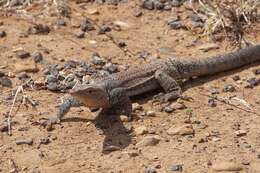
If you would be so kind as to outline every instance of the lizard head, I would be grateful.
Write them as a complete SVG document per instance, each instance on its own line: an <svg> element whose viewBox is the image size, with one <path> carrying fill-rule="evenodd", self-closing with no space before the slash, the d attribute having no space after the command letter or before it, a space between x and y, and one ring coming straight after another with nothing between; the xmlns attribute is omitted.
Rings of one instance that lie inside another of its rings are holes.
<svg viewBox="0 0 260 173"><path fill-rule="evenodd" d="M70 90L70 94L77 99L86 105L87 107L92 108L103 108L108 107L109 103L109 100L107 92L101 87L97 85L93 85L89 84L84 86L82 85L77 87L75 86Z"/></svg>

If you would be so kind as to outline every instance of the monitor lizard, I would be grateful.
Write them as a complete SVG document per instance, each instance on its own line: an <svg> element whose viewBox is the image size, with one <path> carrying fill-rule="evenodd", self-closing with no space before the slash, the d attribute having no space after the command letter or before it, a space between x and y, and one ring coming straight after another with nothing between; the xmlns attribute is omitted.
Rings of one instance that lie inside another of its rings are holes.
<svg viewBox="0 0 260 173"><path fill-rule="evenodd" d="M114 111L118 114L124 114L130 117L132 110L132 105L130 97L142 94L155 89L162 88L166 93L163 98L164 101L180 98L182 94L182 90L179 84L183 79L188 79L195 76L199 76L210 75L240 67L260 60L260 45L255 45L233 52L222 55L212 56L213 57L187 60L174 58L169 58L165 60L160 60L135 67L130 67L128 70L119 72L97 80L91 84L85 84L75 85L69 92L71 96L65 99L59 108L56 116L49 119L47 123L51 124L58 123L70 109L70 108L84 105L90 108L102 108L106 110Z"/></svg>

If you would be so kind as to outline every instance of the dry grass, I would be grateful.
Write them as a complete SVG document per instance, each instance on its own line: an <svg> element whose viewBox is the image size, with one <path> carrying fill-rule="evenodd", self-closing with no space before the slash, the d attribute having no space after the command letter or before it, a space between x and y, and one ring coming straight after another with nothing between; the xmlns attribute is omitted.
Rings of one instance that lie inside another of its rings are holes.
<svg viewBox="0 0 260 173"><path fill-rule="evenodd" d="M208 0L202 1L204 0L198 0L200 7L200 14L204 14L203 15L204 20L205 18L204 33L211 36L220 33L224 32L226 37L230 38L234 41L241 46L241 44L244 40L244 43L248 44L244 37L244 31L254 23L257 21L258 9L260 5L260 0Z"/></svg>

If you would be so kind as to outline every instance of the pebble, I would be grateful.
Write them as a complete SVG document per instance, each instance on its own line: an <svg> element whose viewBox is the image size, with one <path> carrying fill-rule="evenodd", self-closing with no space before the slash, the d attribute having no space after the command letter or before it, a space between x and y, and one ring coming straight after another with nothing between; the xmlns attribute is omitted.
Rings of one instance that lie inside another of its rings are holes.
<svg viewBox="0 0 260 173"><path fill-rule="evenodd" d="M99 30L98 34L105 34L106 32L110 32L111 30L112 29L108 26L104 25L102 25Z"/></svg>
<svg viewBox="0 0 260 173"><path fill-rule="evenodd" d="M30 53L24 50L19 50L16 52L16 56L19 58L24 59L30 57Z"/></svg>
<svg viewBox="0 0 260 173"><path fill-rule="evenodd" d="M0 38L6 37L6 35L7 35L5 31L0 31Z"/></svg>
<svg viewBox="0 0 260 173"><path fill-rule="evenodd" d="M32 57L36 63L38 63L42 61L43 59L43 57L41 53L39 52L34 52L33 54L32 52Z"/></svg>
<svg viewBox="0 0 260 173"><path fill-rule="evenodd" d="M157 170L153 168L147 168L145 171L145 173L157 173Z"/></svg>
<svg viewBox="0 0 260 173"><path fill-rule="evenodd" d="M53 83L48 83L47 86L46 86L48 90L53 91L59 91L60 89L59 85L57 83L51 82Z"/></svg>
<svg viewBox="0 0 260 173"><path fill-rule="evenodd" d="M147 111L146 114L148 116L155 116L155 114L156 116L155 111Z"/></svg>
<svg viewBox="0 0 260 173"><path fill-rule="evenodd" d="M234 86L230 84L226 84L223 89L223 92L232 92L236 91L235 87Z"/></svg>
<svg viewBox="0 0 260 173"><path fill-rule="evenodd" d="M107 71L111 74L112 73L118 72L118 67L115 65L111 63L106 63L103 68L103 69Z"/></svg>
<svg viewBox="0 0 260 173"><path fill-rule="evenodd" d="M2 71L0 71L0 77L6 76L4 75L6 74Z"/></svg>
<svg viewBox="0 0 260 173"><path fill-rule="evenodd" d="M106 62L105 61L98 53L94 53L92 56L91 61L94 65L105 65Z"/></svg>
<svg viewBox="0 0 260 173"><path fill-rule="evenodd" d="M129 121L129 117L125 115L120 115L119 117L121 122L128 122Z"/></svg>
<svg viewBox="0 0 260 173"><path fill-rule="evenodd" d="M252 88L258 85L259 83L260 85L260 78L258 79L257 80L254 76L253 78L251 78L247 80L248 84L246 87L247 88Z"/></svg>
<svg viewBox="0 0 260 173"><path fill-rule="evenodd" d="M57 25L62 26L66 26L66 21L62 18L60 19L58 19L56 23Z"/></svg>
<svg viewBox="0 0 260 173"><path fill-rule="evenodd" d="M168 26L172 29L181 29L183 26L181 21L170 21L169 23L168 21Z"/></svg>
<svg viewBox="0 0 260 173"><path fill-rule="evenodd" d="M173 7L178 7L182 5L183 3L183 1L181 0L172 0L172 3L171 3Z"/></svg>
<svg viewBox="0 0 260 173"><path fill-rule="evenodd" d="M243 136L244 136L248 133L244 130L239 130L235 131L236 136L240 137Z"/></svg>
<svg viewBox="0 0 260 173"><path fill-rule="evenodd" d="M141 146L153 146L157 145L160 141L161 140L159 136L158 135L154 135L152 136L148 136L144 137L141 141L136 144L138 147Z"/></svg>
<svg viewBox="0 0 260 173"><path fill-rule="evenodd" d="M241 79L239 75L236 75L231 78L235 81L237 81Z"/></svg>
<svg viewBox="0 0 260 173"><path fill-rule="evenodd" d="M95 30L95 28L89 20L85 18L86 19L82 19L80 23L80 28L82 32L83 30L83 32Z"/></svg>
<svg viewBox="0 0 260 173"><path fill-rule="evenodd" d="M139 135L143 135L148 133L147 127L145 126L141 126L139 127L138 127L134 129L135 133L135 134L139 136Z"/></svg>
<svg viewBox="0 0 260 173"><path fill-rule="evenodd" d="M85 32L81 30L78 31L73 34L78 38L84 38L85 36Z"/></svg>
<svg viewBox="0 0 260 173"><path fill-rule="evenodd" d="M31 139L20 139L22 140L17 140L14 142L18 145L20 145L24 144L31 145L33 144L33 140Z"/></svg>
<svg viewBox="0 0 260 173"><path fill-rule="evenodd" d="M170 171L174 172L177 171L182 172L183 168L183 165L179 164L175 164L177 165L173 165L170 167Z"/></svg>
<svg viewBox="0 0 260 173"><path fill-rule="evenodd" d="M47 34L51 31L50 30L49 26L41 24L37 24L35 25L31 27L30 26L27 32L29 34Z"/></svg>
<svg viewBox="0 0 260 173"><path fill-rule="evenodd" d="M0 84L5 87L12 87L12 82L8 77L4 76L2 77L0 77Z"/></svg>
<svg viewBox="0 0 260 173"><path fill-rule="evenodd" d="M220 172L221 171L241 171L243 169L241 165L237 163L232 162L228 162L229 161L225 162L221 162L213 164L212 167L213 170L216 171Z"/></svg>
<svg viewBox="0 0 260 173"><path fill-rule="evenodd" d="M212 107L216 107L217 105L216 100L213 98L209 98L208 101L208 106Z"/></svg>
<svg viewBox="0 0 260 173"><path fill-rule="evenodd" d="M0 132L7 132L8 130L8 125L6 124L0 124Z"/></svg>
<svg viewBox="0 0 260 173"><path fill-rule="evenodd" d="M170 113L174 111L174 109L170 106L166 106L164 109L164 110L166 113Z"/></svg>
<svg viewBox="0 0 260 173"><path fill-rule="evenodd" d="M109 152L114 151L120 150L120 147L113 145L108 145L110 146L105 146L104 149L104 151L111 151Z"/></svg>
<svg viewBox="0 0 260 173"><path fill-rule="evenodd" d="M154 8L154 0L142 0L141 2L141 6L140 4L141 8L142 8L150 10L153 10Z"/></svg>
<svg viewBox="0 0 260 173"><path fill-rule="evenodd" d="M22 72L18 75L18 79L22 80L30 78L30 77L26 72Z"/></svg>
<svg viewBox="0 0 260 173"><path fill-rule="evenodd" d="M194 13L193 12L190 16L189 14L189 19L194 22L201 22L202 20L198 14Z"/></svg>
<svg viewBox="0 0 260 173"><path fill-rule="evenodd" d="M170 135L193 135L195 131L194 130L192 125L188 124L185 125L176 127L177 126L173 126L167 130L167 134Z"/></svg>
<svg viewBox="0 0 260 173"><path fill-rule="evenodd" d="M137 17L141 17L143 14L143 12L139 10L138 10L134 12L134 16Z"/></svg>
<svg viewBox="0 0 260 173"><path fill-rule="evenodd" d="M217 44L213 43L206 43L200 46L199 47L198 49L204 52L207 52L211 50L219 49L219 46Z"/></svg>
<svg viewBox="0 0 260 173"><path fill-rule="evenodd" d="M49 83L53 83L58 82L58 78L56 76L52 75L47 75L45 79L45 83L48 84Z"/></svg>
<svg viewBox="0 0 260 173"><path fill-rule="evenodd" d="M259 75L260 73L260 69L254 69L253 72L255 75Z"/></svg>

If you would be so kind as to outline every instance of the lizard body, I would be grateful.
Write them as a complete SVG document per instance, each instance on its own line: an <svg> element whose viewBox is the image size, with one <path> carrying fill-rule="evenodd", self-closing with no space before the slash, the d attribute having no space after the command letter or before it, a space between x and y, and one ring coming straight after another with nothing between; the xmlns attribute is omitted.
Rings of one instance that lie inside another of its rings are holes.
<svg viewBox="0 0 260 173"><path fill-rule="evenodd" d="M201 76L214 74L225 71L234 69L260 60L260 45L256 45L239 50L235 52L201 59L183 60L184 59L171 58L164 60L160 60L149 64L141 65L138 67L132 67L125 71L119 72L98 80L91 84L76 86L70 91L71 97L65 100L63 104L60 106L55 122L60 120L69 110L71 107L84 105L93 108L102 108L116 111L123 114L130 115L132 111L132 105L129 97L141 94L161 87L166 93L164 97L165 101L172 99L175 99L181 96L182 92L178 82L184 79L188 79L195 76Z"/></svg>

